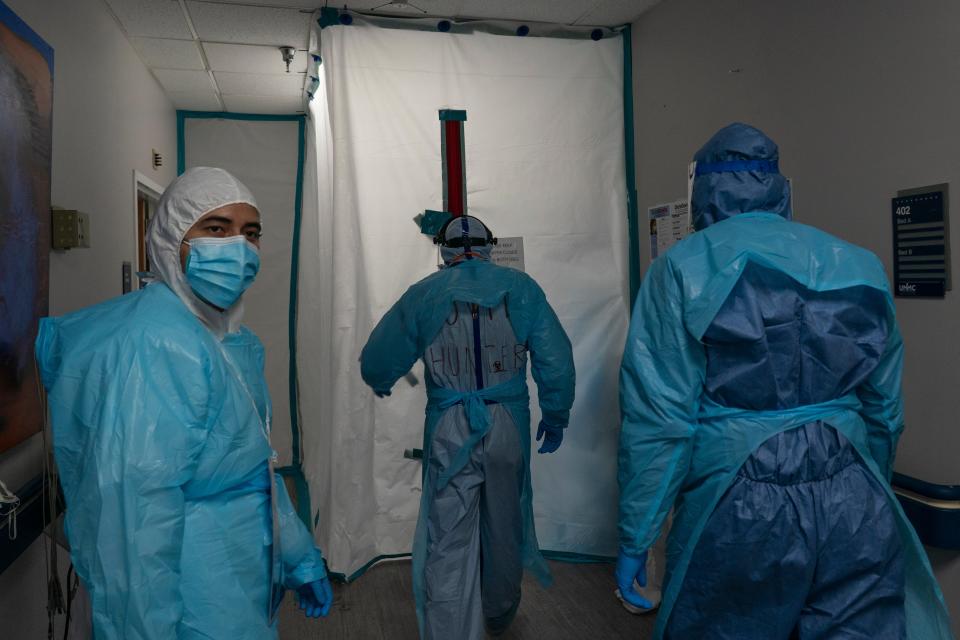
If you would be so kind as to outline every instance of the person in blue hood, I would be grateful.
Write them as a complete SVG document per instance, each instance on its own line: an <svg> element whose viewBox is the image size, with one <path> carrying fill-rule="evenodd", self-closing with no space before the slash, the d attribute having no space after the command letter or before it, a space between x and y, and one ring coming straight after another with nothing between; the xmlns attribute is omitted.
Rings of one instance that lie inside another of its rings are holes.
<svg viewBox="0 0 960 640"><path fill-rule="evenodd" d="M65 526L76 571L91 596L94 636L99 640L205 639L266 640L276 638L275 614L285 587L298 590L300 605L309 616L327 615L333 596L320 552L295 512L282 480L274 475L270 433L271 406L264 375L264 349L256 336L240 324L244 293L259 271L260 215L252 193L224 169L196 167L177 177L164 193L146 234L154 281L141 290L61 317L43 319L35 350L43 383L47 389L55 456L66 502Z"/></svg>
<svg viewBox="0 0 960 640"><path fill-rule="evenodd" d="M675 514L667 551L667 575L655 638L714 640L846 638L938 640L952 637L943 600L922 548L889 486L897 442L903 427L901 384L903 349L884 267L872 253L792 220L789 184L779 170L778 146L758 129L734 123L718 131L695 155L691 204L695 232L653 263L642 285L631 322L621 369L622 426L619 459L621 548L616 569L618 594L631 608L649 608L634 589L645 581L645 556L672 508Z"/></svg>
<svg viewBox="0 0 960 640"><path fill-rule="evenodd" d="M361 376L379 397L389 395L393 385L421 357L425 365L428 402L424 435L423 495L413 549L414 589L421 635L425 640L479 640L486 631L497 636L505 631L519 607L522 572L525 566L546 583L550 574L539 552L534 531L529 463L531 445L529 399L525 375L529 358L542 413L536 440L543 439L539 453L551 453L561 445L574 397L575 373L570 341L540 287L527 274L489 262L495 238L477 218L466 216L450 219L435 236L446 267L411 286L375 327L361 355Z"/></svg>

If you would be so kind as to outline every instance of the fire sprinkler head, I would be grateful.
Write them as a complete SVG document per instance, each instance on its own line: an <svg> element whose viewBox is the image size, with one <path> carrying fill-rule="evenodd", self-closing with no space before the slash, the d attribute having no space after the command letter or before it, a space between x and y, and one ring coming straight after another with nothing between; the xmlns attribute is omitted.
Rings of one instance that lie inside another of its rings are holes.
<svg viewBox="0 0 960 640"><path fill-rule="evenodd" d="M286 63L286 70L288 74L290 71L290 63L294 60L295 52L295 48L288 46L279 47L281 52L283 61Z"/></svg>

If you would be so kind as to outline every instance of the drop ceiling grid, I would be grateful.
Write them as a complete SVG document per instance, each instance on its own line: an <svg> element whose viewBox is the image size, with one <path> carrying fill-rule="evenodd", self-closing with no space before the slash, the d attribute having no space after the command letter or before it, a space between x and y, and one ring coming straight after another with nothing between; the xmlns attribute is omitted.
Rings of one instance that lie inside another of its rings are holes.
<svg viewBox="0 0 960 640"><path fill-rule="evenodd" d="M166 93L177 109L193 111L221 111L223 107L212 90L206 93L181 92L167 91Z"/></svg>
<svg viewBox="0 0 960 640"><path fill-rule="evenodd" d="M330 3L325 0L194 0L198 2L212 4L224 4L257 5L266 7L283 8L287 8L310 11L311 12ZM338 7L342 7L345 0L339 0L332 3ZM353 2L347 2L352 6Z"/></svg>
<svg viewBox="0 0 960 640"><path fill-rule="evenodd" d="M273 114L295 114L303 109L302 97L298 96L273 96L269 97L257 96L229 95L223 96L227 111L236 113Z"/></svg>
<svg viewBox="0 0 960 640"><path fill-rule="evenodd" d="M298 49L307 49L309 40L311 14L295 9L283 9L242 5L220 4L191 1L187 1L187 9L201 41L272 46L292 46Z"/></svg>
<svg viewBox="0 0 960 640"><path fill-rule="evenodd" d="M206 71L200 70L154 69L153 73L164 88L168 91L173 91L183 93L192 92L201 93L211 88L209 76Z"/></svg>
<svg viewBox="0 0 960 640"><path fill-rule="evenodd" d="M129 39L144 61L152 69L178 69L201 70L205 69L203 60L196 42L192 40L180 40L161 38L131 37Z"/></svg>
<svg viewBox="0 0 960 640"><path fill-rule="evenodd" d="M262 74L219 72L214 72L221 95L271 96L301 96L305 79L305 74Z"/></svg>
<svg viewBox="0 0 960 640"><path fill-rule="evenodd" d="M326 4L339 8L345 4L350 10L368 12L379 7L379 12L386 14L414 16L425 15L469 19L495 19L605 26L617 25L632 22L660 0L426 0L408 0L414 5L424 10L426 15L411 8L403 9L387 6L386 0L340 0L333 2L302 0L191 0L195 3L217 5L230 4L235 5L254 4L303 9L313 9Z"/></svg>
<svg viewBox="0 0 960 640"><path fill-rule="evenodd" d="M105 0L107 5L122 26L127 36L132 37L136 36L188 40L193 38L178 2L167 0Z"/></svg>
<svg viewBox="0 0 960 640"><path fill-rule="evenodd" d="M511 19L564 24L571 24L584 13L600 3L600 0L526 0L522 3L511 0L462 0L459 17L466 17L496 19Z"/></svg>
<svg viewBox="0 0 960 640"><path fill-rule="evenodd" d="M234 112L240 104L264 113L273 98L279 112L302 111L301 98L307 65L311 10L327 4L326 0L104 0L144 63L154 74L178 108L209 110L212 105ZM409 0L430 14L457 18L500 19L586 25L613 25L633 22L661 0L446 0ZM346 0L346 6L357 11L367 11L384 4L384 0ZM278 50L279 46L294 46L297 51L288 76ZM415 11L397 11L384 7L381 12L417 16Z"/></svg>

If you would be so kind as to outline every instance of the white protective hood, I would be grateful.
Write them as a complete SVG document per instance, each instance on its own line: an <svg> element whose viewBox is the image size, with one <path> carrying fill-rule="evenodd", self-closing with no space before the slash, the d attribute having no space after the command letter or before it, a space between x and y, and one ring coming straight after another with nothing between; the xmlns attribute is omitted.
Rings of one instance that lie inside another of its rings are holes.
<svg viewBox="0 0 960 640"><path fill-rule="evenodd" d="M208 167L192 167L172 182L162 195L156 213L148 225L146 241L152 270L150 280L165 282L195 315L221 340L226 333L238 332L243 314L243 296L231 307L222 312L205 303L194 294L183 272L180 259L180 247L187 232L200 218L218 208L232 204L246 203L258 209L257 203L248 188L235 177L223 169Z"/></svg>

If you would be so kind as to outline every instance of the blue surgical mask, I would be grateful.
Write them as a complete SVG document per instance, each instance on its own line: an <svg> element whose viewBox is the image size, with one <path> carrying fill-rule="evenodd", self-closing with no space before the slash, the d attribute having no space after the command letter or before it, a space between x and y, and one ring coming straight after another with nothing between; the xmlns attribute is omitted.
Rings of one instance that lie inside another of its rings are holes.
<svg viewBox="0 0 960 640"><path fill-rule="evenodd" d="M233 306L243 293L253 282L259 270L260 265L259 252L244 236L234 236L227 238L196 238L185 242L190 248L185 271L186 279L194 293L203 300L221 309L227 309Z"/></svg>

